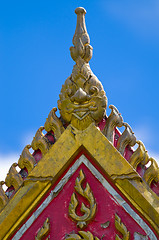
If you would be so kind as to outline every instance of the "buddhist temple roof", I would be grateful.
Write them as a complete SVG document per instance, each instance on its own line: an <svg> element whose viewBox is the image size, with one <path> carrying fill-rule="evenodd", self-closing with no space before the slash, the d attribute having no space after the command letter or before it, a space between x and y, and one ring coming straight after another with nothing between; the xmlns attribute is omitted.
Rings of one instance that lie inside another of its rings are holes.
<svg viewBox="0 0 159 240"><path fill-rule="evenodd" d="M110 105L111 112L109 117L106 112L107 106L107 98L101 82L98 79L93 73L90 67L89 62L92 57L93 48L90 44L90 40L85 23L85 16L86 12L84 8L79 7L74 11L77 15L77 23L75 33L73 39L73 45L70 49L71 56L75 63L73 67L72 73L66 80L60 92L58 103L58 108L60 112L60 117L56 116L57 108L54 107L49 114L44 125L38 129L32 141L23 150L17 162L12 164L6 177L5 181L2 181L0 187L0 239L9 239L9 237L19 225L21 216L27 218L29 213L37 206L40 200L48 190L58 179L79 153L84 151L93 158L102 171L106 173L116 186L129 201L133 205L152 227L158 235L159 233L158 223L159 221L159 169L156 161L148 155L144 145L141 141L136 139L135 134L128 123L124 122L123 118L116 107L114 105ZM7 190L4 192L3 185L7 185ZM9 221L8 228L4 225ZM124 132L119 130L124 127ZM21 169L18 173L17 166ZM17 213L15 215L15 208Z"/></svg>

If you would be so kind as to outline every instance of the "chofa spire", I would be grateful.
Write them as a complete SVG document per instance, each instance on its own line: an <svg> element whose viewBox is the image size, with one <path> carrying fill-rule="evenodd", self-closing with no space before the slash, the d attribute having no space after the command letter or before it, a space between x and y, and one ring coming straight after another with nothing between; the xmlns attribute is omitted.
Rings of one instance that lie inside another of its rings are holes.
<svg viewBox="0 0 159 240"><path fill-rule="evenodd" d="M74 46L70 48L71 56L76 63L73 68L71 76L67 79L62 87L60 95L60 99L58 102L58 106L62 118L66 124L71 123L75 127L80 130L87 128L92 122L96 125L102 120L105 115L106 108L107 104L107 99L103 87L101 83L93 73L90 68L89 61L92 56L92 51L93 49L90 44L90 39L86 29L85 18L86 11L83 7L79 7L74 11L77 15L77 23L75 33L73 38L73 42Z"/></svg>
<svg viewBox="0 0 159 240"><path fill-rule="evenodd" d="M80 7L79 7L77 8L76 8L75 12L77 15L77 23L75 33L73 39L73 41L74 47L71 47L70 50L72 59L78 64L78 60L79 62L82 58L87 64L92 57L92 52L93 48L90 45L90 40L89 36L87 32L85 21L85 17L86 11L84 8Z"/></svg>

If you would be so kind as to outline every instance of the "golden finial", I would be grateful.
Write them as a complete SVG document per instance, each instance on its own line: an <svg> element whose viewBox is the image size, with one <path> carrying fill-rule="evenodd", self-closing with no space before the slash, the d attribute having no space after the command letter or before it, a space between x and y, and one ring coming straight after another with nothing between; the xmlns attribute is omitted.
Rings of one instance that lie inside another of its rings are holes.
<svg viewBox="0 0 159 240"><path fill-rule="evenodd" d="M71 123L75 127L80 130L87 128L91 123L97 124L101 121L105 114L107 103L107 99L103 87L101 83L93 73L90 68L89 61L92 56L92 49L93 49L90 45L90 41L89 36L87 32L85 22L85 18L86 10L82 7L76 8L75 12L77 15L77 23L75 33L73 39L73 44L75 45L70 48L71 56L76 63L73 68L72 74L65 82L61 89L60 98L58 102L58 106L62 118L66 124Z"/></svg>
<svg viewBox="0 0 159 240"><path fill-rule="evenodd" d="M90 40L89 36L87 32L85 21L85 17L86 11L84 8L80 7L79 7L75 9L75 13L77 14L77 23L75 33L73 39L73 41L74 47L71 47L70 50L72 59L78 64L78 59L79 61L83 59L87 64L92 57L92 50L93 48L88 44L90 44Z"/></svg>

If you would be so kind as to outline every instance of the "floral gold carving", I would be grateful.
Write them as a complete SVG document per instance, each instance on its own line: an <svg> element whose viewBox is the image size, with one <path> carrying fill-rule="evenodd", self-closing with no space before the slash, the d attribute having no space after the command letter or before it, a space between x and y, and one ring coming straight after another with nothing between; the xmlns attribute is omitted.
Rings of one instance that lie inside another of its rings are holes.
<svg viewBox="0 0 159 240"><path fill-rule="evenodd" d="M40 229L35 237L35 240L42 240L49 234L50 228L50 223L49 218L47 218L44 223L42 227L41 229L40 227ZM48 240L48 239L49 238L45 239Z"/></svg>
<svg viewBox="0 0 159 240"><path fill-rule="evenodd" d="M69 215L73 220L77 222L77 227L78 225L81 229L86 226L89 221L92 220L95 214L96 210L96 206L95 199L88 183L87 182L86 187L87 188L83 189L82 184L85 178L84 174L82 170L80 170L79 177L77 177L75 185L75 188L76 192L88 200L90 207L91 208L85 207L87 206L83 203L82 202L81 208L81 212L85 214L81 216L78 216L76 213L76 209L79 203L76 197L76 195L74 192L71 197L71 201L69 205Z"/></svg>
<svg viewBox="0 0 159 240"><path fill-rule="evenodd" d="M115 226L118 231L123 235L123 238L121 239L118 235L117 233L116 236L115 240L126 240L130 240L130 233L127 229L125 225L121 222L121 218L116 214L115 215Z"/></svg>
<svg viewBox="0 0 159 240"><path fill-rule="evenodd" d="M13 186L15 190L16 192L21 185L22 185L23 181L23 179L16 169L16 168L18 165L17 163L13 163L9 170L9 172L7 174L5 181L6 186L11 187L9 186Z"/></svg>
<svg viewBox="0 0 159 240"><path fill-rule="evenodd" d="M26 168L29 174L30 172L34 167L34 166L36 163L35 159L34 158L30 152L29 151L30 147L31 149L31 145L27 145L23 150L18 161L18 165L21 169Z"/></svg>
<svg viewBox="0 0 159 240"><path fill-rule="evenodd" d="M94 237L92 233L88 231L87 232L81 231L79 231L78 234L71 234L66 237L65 240L74 240L78 239L91 240L99 240L99 238L98 237Z"/></svg>
<svg viewBox="0 0 159 240"><path fill-rule="evenodd" d="M90 41L89 36L86 29L85 20L85 16L86 12L84 8L79 7L74 11L77 15L77 21L76 30L73 38L73 42L74 46L70 48L71 56L76 63L73 68L71 76L67 78L62 88L59 97L58 106L61 115L63 119L67 124L71 123L75 127L80 130L87 128L91 123L98 124L102 119L104 117L107 104L107 100L102 84L92 72L88 63L92 56L92 48L90 45Z"/></svg>
<svg viewBox="0 0 159 240"><path fill-rule="evenodd" d="M121 136L119 138L117 144L117 148L119 152L123 155L124 155L125 148L128 146L126 145L133 146L136 144L136 138L131 128L128 123L123 123L123 126L125 126L125 129Z"/></svg>
<svg viewBox="0 0 159 240"><path fill-rule="evenodd" d="M32 143L31 144L31 145L33 149L34 150L38 150L39 148L43 155L45 155L46 154L50 147L50 144L48 140L44 135L42 131L44 130L44 127L40 127L37 131L34 138L33 139Z"/></svg>
<svg viewBox="0 0 159 240"><path fill-rule="evenodd" d="M157 162L152 158L149 159L149 160L151 163L150 167L146 170L143 177L150 187L151 182L154 180L156 182L158 182L159 180L159 168Z"/></svg>
<svg viewBox="0 0 159 240"><path fill-rule="evenodd" d="M136 143L138 144L138 148L134 152L131 157L129 161L132 166L133 166L136 170L139 163L140 165L140 163L144 165L148 163L149 159L149 157L144 145L141 141L137 141Z"/></svg>
<svg viewBox="0 0 159 240"><path fill-rule="evenodd" d="M3 189L3 187L2 187L5 182L3 181L1 181L0 184L0 212L2 210L4 206L8 203L8 199Z"/></svg>
<svg viewBox="0 0 159 240"><path fill-rule="evenodd" d="M108 118L107 118L105 127L103 131L103 133L107 138L109 141L113 143L114 139L114 137L113 132L115 127L122 127L123 123L123 119L117 108L113 105L110 105L109 108L111 109L111 113Z"/></svg>
<svg viewBox="0 0 159 240"><path fill-rule="evenodd" d="M56 115L57 108L53 108L50 112L47 119L46 120L44 127L47 132L53 131L56 139L57 140L61 135L64 130L64 129L63 125L61 121Z"/></svg>

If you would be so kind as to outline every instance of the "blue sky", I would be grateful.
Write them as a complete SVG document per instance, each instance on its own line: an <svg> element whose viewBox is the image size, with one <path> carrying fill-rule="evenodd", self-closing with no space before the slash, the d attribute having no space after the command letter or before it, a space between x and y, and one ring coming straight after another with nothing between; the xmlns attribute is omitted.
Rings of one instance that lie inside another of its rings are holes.
<svg viewBox="0 0 159 240"><path fill-rule="evenodd" d="M159 109L158 111L159 71L159 0L132 0L128 1L124 0L118 1L119 0L63 1L43 1L39 0L29 1L13 1L12 0L0 2L0 79L1 85L0 104L1 114L0 123L1 127L0 142L0 179L4 179L7 171L12 162L18 161L18 157L25 145L30 143L37 129L44 124L47 117L52 107L56 107L61 87L65 80L71 73L74 62L70 57L69 48L72 44L72 38L75 31L76 23L76 15L74 11L76 7L81 6L87 10L86 19L87 28L93 48L93 57L90 62L91 68L102 83L106 92L108 99L108 105L112 104L116 106L122 114L124 121L129 123L134 131L137 138L143 141L151 156L159 159L158 137L159 133L158 127Z"/></svg>

